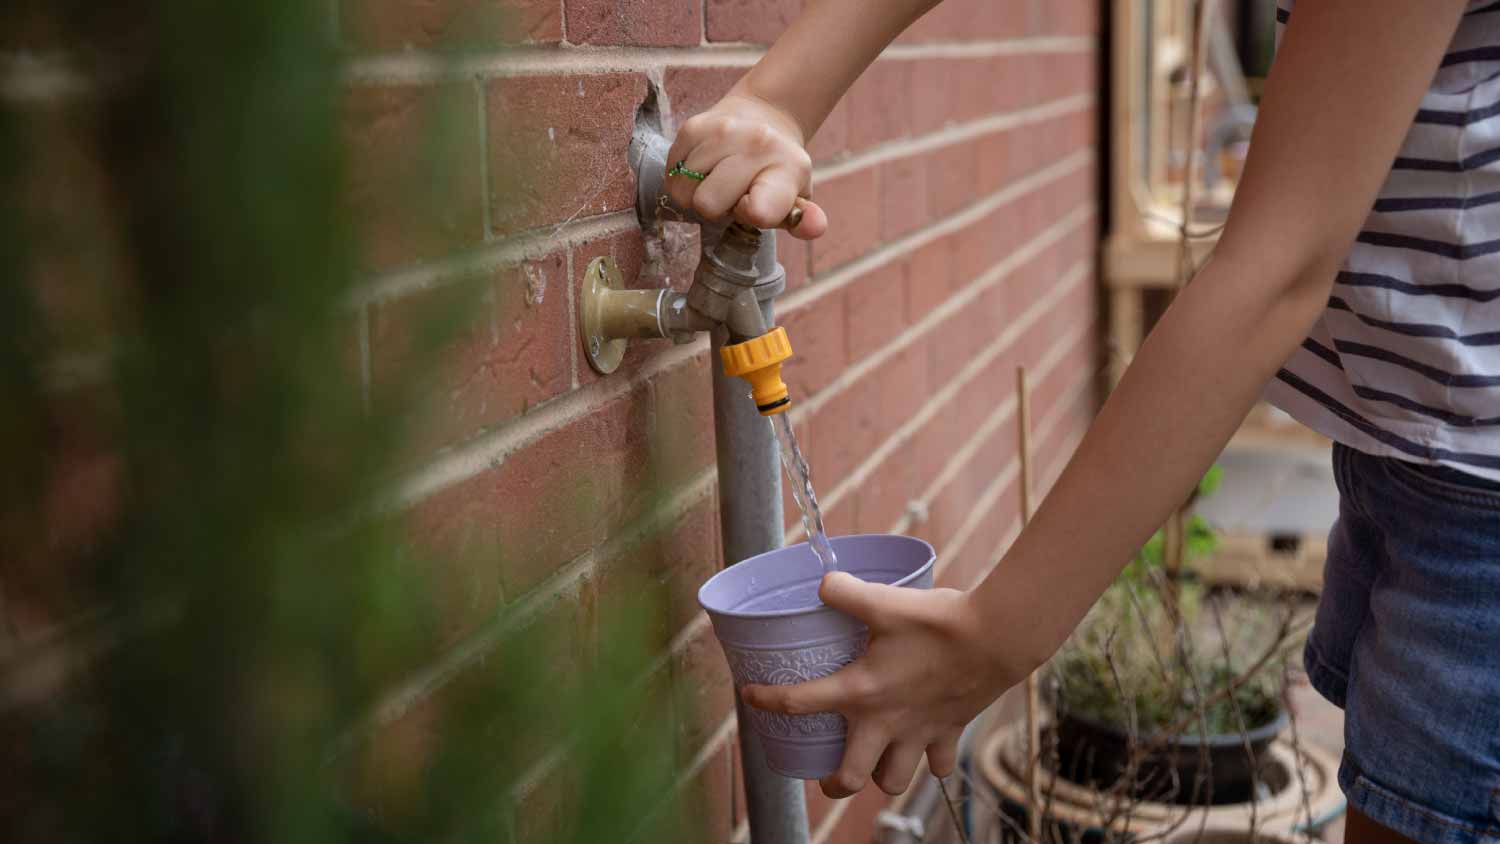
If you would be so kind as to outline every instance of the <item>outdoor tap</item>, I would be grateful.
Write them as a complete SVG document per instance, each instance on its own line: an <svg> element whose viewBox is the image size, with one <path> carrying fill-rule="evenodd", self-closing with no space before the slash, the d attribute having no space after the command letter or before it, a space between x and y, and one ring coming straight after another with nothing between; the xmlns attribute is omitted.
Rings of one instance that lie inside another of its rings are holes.
<svg viewBox="0 0 1500 844"><path fill-rule="evenodd" d="M581 332L588 360L595 370L607 375L620 365L628 338L666 338L678 343L690 342L698 333L723 327L727 339L720 352L725 374L749 381L758 411L767 416L782 412L791 405L788 391L780 376L781 365L792 353L786 331L771 324L769 301L785 289L785 272L776 257L773 234L736 222L726 224L707 220L673 205L665 190L665 156L669 143L662 135L638 133L631 146L631 164L637 168L639 193L637 207L643 226L655 224L657 215L664 210L670 219L699 224L702 253L689 290L627 290L618 266L608 257L595 258L586 270L579 310ZM792 214L786 224L794 226L800 214Z"/></svg>

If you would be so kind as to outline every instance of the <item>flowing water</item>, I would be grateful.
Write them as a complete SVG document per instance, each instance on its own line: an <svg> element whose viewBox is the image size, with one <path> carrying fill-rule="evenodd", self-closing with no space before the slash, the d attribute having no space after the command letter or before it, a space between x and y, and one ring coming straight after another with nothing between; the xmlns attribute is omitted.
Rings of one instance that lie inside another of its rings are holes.
<svg viewBox="0 0 1500 844"><path fill-rule="evenodd" d="M802 514L802 521L809 545L818 557L825 572L838 571L838 561L826 534L822 517L811 481L809 466L801 451L788 413L783 413L770 417L770 421L780 446L781 461L791 486L792 494Z"/></svg>

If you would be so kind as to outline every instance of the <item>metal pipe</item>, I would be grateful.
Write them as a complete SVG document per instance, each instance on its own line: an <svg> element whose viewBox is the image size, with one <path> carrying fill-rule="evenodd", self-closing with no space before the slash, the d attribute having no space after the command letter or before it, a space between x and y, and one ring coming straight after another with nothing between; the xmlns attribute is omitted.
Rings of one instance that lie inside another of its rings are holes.
<svg viewBox="0 0 1500 844"><path fill-rule="evenodd" d="M714 367L713 387L721 529L725 561L731 564L783 546L784 527L779 456L772 428L748 397L744 381L725 375L720 367ZM744 771L748 817L752 844L807 844L808 822L802 782L776 775L767 766L759 743L752 734L745 705L736 694L739 740ZM718 328L712 334L713 360L728 338L728 329ZM769 298L761 303L760 311L767 325L774 322L774 303Z"/></svg>
<svg viewBox="0 0 1500 844"><path fill-rule="evenodd" d="M721 367L713 366L713 394L721 528L724 558L731 565L755 555L781 547L785 538L779 455L773 431L748 395L745 381L725 375ZM731 292L718 283L733 278L736 287L723 304L739 302L736 329L752 327L753 318L743 310L753 302L762 330L775 324L773 297L785 289L785 272L777 260L774 231L763 232L756 241L732 244L734 266L726 266L714 258L729 226L702 219L689 210L677 208L665 193L666 154L671 143L650 125L639 125L632 139L628 156L638 178L637 210L643 226L649 226L662 212L665 218L700 224L703 258L685 309L693 312L711 284L716 296ZM806 844L810 838L803 783L771 772L750 728L745 706L736 693L736 708L751 844ZM711 360L719 361L719 350L734 339L722 321L732 308L726 307L712 333ZM669 324L678 316L667 314L662 321ZM710 312L718 310L718 305L703 305Z"/></svg>

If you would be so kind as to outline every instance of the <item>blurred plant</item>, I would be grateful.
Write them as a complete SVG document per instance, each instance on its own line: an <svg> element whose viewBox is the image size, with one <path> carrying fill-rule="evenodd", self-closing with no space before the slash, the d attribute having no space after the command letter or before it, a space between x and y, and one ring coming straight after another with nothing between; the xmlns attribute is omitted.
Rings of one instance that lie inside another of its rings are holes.
<svg viewBox="0 0 1500 844"><path fill-rule="evenodd" d="M501 632L489 659L504 666L430 696L414 739L381 753L382 727L371 717L444 651L433 572L444 570L407 544L400 517L381 506L407 450L407 412L463 302L432 318L401 389L362 394L354 313L356 253L344 202L340 56L327 43L327 4L282 0L223 5L165 1L142 4L27 4L22 31L47 40L46 55L62 52L91 91L62 103L0 99L0 466L0 596L0 731L8 751L0 778L0 815L9 841L507 841L512 839L518 778L536 759L534 734L558 735L568 750L552 767L578 802L558 810L542 841L691 840L692 812L674 803L673 721L661 717L642 625L649 607L598 633L600 650L576 684L552 677L553 630L505 610L489 629ZM426 151L428 186L412 203L439 202L456 160L435 137Z"/></svg>
<svg viewBox="0 0 1500 844"><path fill-rule="evenodd" d="M1175 588L1169 590L1163 569L1165 536L1158 530L1107 590L1052 663L1059 696L1070 714L1147 736L1191 720L1191 730L1217 734L1240 732L1240 716L1249 731L1274 721L1280 713L1282 666L1278 660L1266 660L1245 677L1241 671L1278 640L1280 625L1265 608L1252 602L1228 600L1213 608L1229 641L1217 642L1219 624L1210 629L1204 620L1205 588L1188 569L1179 574ZM1184 566L1214 553L1218 537L1202 516L1193 515L1185 522ZM1200 482L1195 497L1211 495L1219 486L1223 472L1216 466ZM1198 647L1184 649L1185 636L1199 639ZM1201 700L1203 711L1193 718Z"/></svg>

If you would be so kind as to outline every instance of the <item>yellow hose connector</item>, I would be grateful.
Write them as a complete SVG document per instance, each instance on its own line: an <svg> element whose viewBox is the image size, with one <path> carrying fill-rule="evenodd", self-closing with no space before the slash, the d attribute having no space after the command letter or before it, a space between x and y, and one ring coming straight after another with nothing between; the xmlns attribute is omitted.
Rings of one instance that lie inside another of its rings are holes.
<svg viewBox="0 0 1500 844"><path fill-rule="evenodd" d="M781 363L793 355L785 327L776 327L762 336L740 343L720 348L725 375L744 378L751 385L753 398L759 412L765 416L777 415L791 406L788 390L781 377Z"/></svg>

